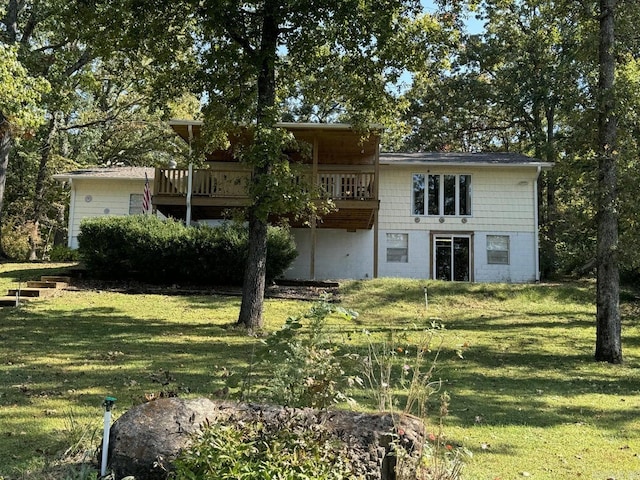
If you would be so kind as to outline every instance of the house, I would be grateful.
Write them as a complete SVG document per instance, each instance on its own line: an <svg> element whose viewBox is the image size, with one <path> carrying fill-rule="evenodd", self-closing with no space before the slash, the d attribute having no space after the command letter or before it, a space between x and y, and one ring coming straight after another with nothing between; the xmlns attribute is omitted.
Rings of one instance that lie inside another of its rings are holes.
<svg viewBox="0 0 640 480"><path fill-rule="evenodd" d="M67 245L74 250L79 246L77 238L80 231L80 224L83 219L111 215L128 215L141 214L143 210L142 204L146 177L152 186L155 169L151 167L111 167L107 168L95 167L53 175L54 179L67 184L70 190L70 197Z"/></svg>
<svg viewBox="0 0 640 480"><path fill-rule="evenodd" d="M301 164L299 174L320 188L325 198L331 198L336 209L320 218L305 222L290 220L299 256L286 274L289 279L361 279L379 277L399 277L484 282L529 282L539 280L538 213L537 209L538 179L541 172L553 165L523 155L503 153L379 153L379 135L374 132L365 139L345 124L304 124L282 123L298 140L310 146L311 156L290 155ZM180 169L172 167L151 169L131 168L92 169L56 175L57 180L70 182L69 246L75 249L80 219L90 216L140 213L145 174L153 184L153 207L159 214L183 219L191 223L217 223L226 218L231 210L249 205L244 188L251 172L233 158L229 151L216 151L207 155L205 168ZM202 123L195 121L173 121L170 126L188 143L198 137Z"/></svg>

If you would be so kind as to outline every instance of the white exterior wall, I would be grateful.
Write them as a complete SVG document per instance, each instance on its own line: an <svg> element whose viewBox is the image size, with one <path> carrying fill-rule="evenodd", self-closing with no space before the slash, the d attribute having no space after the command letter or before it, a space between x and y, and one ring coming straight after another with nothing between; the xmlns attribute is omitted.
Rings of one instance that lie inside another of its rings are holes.
<svg viewBox="0 0 640 480"><path fill-rule="evenodd" d="M431 256L429 249L429 232L424 230L381 230L379 232L378 256L379 260L378 267L378 277L385 277L414 278L420 279L425 278L429 278L430 269L429 264ZM386 245L386 233L408 233L408 258L406 263L398 262L387 262Z"/></svg>
<svg viewBox="0 0 640 480"><path fill-rule="evenodd" d="M359 230L352 232L335 229L316 229L315 280L362 279L373 277L373 247L374 239L373 230ZM301 229L292 229L299 255L290 268L283 276L288 279L310 279L311 251L311 228Z"/></svg>
<svg viewBox="0 0 640 480"><path fill-rule="evenodd" d="M472 236L472 280L480 282L527 282L536 280L536 260L535 201L536 167L522 168L461 167L391 166L382 165L380 169L379 190L380 199L378 252L378 275L384 277L431 278L433 250L432 239L434 234L452 234ZM374 250L374 230L359 230L355 232L321 228L316 230L315 280L364 279L373 277ZM109 215L129 215L129 194L143 194L144 180L119 179L115 180L84 178L72 180L69 228L69 247L76 248L81 219ZM411 211L412 177L413 173L432 174L472 174L472 215L464 217L445 216L442 223L438 216L414 216ZM310 279L311 249L311 229L292 229L299 255L285 275L288 279ZM487 261L486 236L497 235L509 235L509 265L489 265ZM408 233L408 259L406 263L386 261L386 233Z"/></svg>
<svg viewBox="0 0 640 480"><path fill-rule="evenodd" d="M144 194L144 179L139 180L123 179L114 180L96 179L74 179L71 188L71 194L68 233L68 246L74 249L78 247L77 237L80 231L80 224L83 219L111 215L120 216L129 214L130 194Z"/></svg>
<svg viewBox="0 0 640 480"><path fill-rule="evenodd" d="M536 204L535 191L537 172L535 167L526 168L444 167L398 166L381 166L379 223L378 276L384 277L431 278L433 250L432 234L449 234L470 235L472 239L472 262L473 280L480 282L527 282L536 280L536 235L535 220ZM432 174L472 174L472 216L415 216L411 212L412 178L413 173ZM491 265L487 264L486 235L509 235L510 247L509 265ZM386 262L386 233L408 233L408 263Z"/></svg>
<svg viewBox="0 0 640 480"><path fill-rule="evenodd" d="M531 261L534 257L535 239L533 233L513 232L500 232L501 235L509 235L509 265L487 264L486 236L496 232L476 232L474 239L474 278L476 282L492 282L521 283L532 282L536 280L535 264Z"/></svg>

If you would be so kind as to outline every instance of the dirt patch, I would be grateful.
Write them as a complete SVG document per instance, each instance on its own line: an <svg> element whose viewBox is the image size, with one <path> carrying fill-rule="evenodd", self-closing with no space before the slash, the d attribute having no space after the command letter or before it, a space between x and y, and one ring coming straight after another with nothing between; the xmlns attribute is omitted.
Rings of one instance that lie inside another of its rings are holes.
<svg viewBox="0 0 640 480"><path fill-rule="evenodd" d="M116 281L79 278L72 281L71 289L80 290L107 291L129 294L192 295L205 296L209 295L232 296L242 296L242 288L238 286L226 286L180 285L176 284L170 285L157 285L136 281ZM339 283L333 282L286 281L272 284L265 289L265 298L276 298L307 301L315 301L325 298L332 302L339 302Z"/></svg>

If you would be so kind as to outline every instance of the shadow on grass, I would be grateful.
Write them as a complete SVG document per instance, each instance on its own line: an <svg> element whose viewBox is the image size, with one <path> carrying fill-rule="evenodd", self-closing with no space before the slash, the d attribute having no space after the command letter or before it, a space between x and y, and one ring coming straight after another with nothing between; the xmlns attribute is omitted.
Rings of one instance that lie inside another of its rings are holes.
<svg viewBox="0 0 640 480"><path fill-rule="evenodd" d="M225 325L203 322L172 322L158 318L135 318L110 307L87 307L68 313L52 313L25 309L0 311L0 374L3 381L0 388L0 476L12 477L10 472L22 469L35 458L34 451L44 456L54 456L58 450L68 448L48 428L39 426L56 420L61 425L70 411L94 410L101 417L101 405L106 394L118 397L115 416L149 397L163 392L185 396L226 396L224 389L230 377L243 375L258 340Z"/></svg>

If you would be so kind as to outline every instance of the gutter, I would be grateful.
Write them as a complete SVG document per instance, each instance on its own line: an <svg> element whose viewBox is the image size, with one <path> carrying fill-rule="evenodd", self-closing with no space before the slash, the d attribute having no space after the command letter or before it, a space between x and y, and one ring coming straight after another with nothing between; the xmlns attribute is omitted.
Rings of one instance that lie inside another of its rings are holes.
<svg viewBox="0 0 640 480"><path fill-rule="evenodd" d="M66 181L68 182L70 190L70 198L69 213L67 239L67 245L70 249L74 248L73 243L74 222L75 216L76 193L72 178L68 178ZM77 245L74 247L77 248Z"/></svg>
<svg viewBox="0 0 640 480"><path fill-rule="evenodd" d="M541 171L541 166L537 166L536 176L534 182L533 194L534 206L534 248L535 270L535 281L540 283L540 263L539 240L539 223L538 186L538 179L540 175Z"/></svg>

